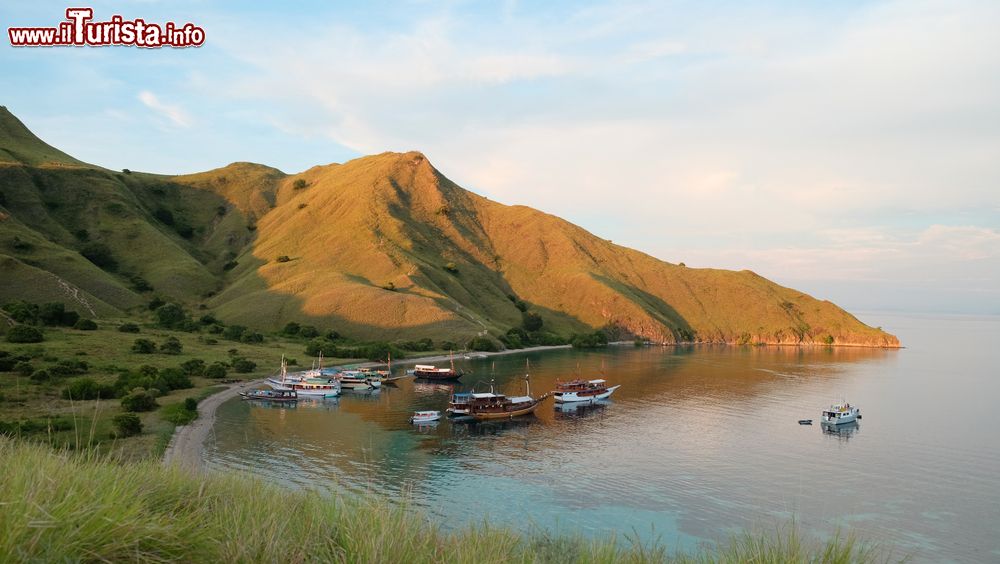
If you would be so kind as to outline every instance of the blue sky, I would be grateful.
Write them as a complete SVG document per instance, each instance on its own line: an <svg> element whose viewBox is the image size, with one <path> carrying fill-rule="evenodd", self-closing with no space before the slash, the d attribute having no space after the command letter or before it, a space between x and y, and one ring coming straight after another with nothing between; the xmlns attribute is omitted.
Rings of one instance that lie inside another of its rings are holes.
<svg viewBox="0 0 1000 564"><path fill-rule="evenodd" d="M461 185L504 203L522 203L565 217L606 238L688 266L747 269L851 308L1000 313L1000 39L1000 5L994 2L641 2L588 3L464 2L266 3L144 0L93 4L97 20L119 13L127 18L194 23L206 28L207 44L199 49L23 48L0 47L0 100L46 141L83 160L108 167L176 173L210 169L235 161L258 161L289 172L387 150L422 150L440 170ZM0 6L3 26L55 25L67 5L43 1Z"/></svg>

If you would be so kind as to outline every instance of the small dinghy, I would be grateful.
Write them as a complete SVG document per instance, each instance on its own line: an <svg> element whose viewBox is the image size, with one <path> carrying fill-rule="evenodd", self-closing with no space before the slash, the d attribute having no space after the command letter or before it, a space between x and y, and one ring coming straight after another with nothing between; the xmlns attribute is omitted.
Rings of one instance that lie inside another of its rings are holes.
<svg viewBox="0 0 1000 564"><path fill-rule="evenodd" d="M435 422L441 418L440 411L415 411L410 419L411 423L417 424Z"/></svg>
<svg viewBox="0 0 1000 564"><path fill-rule="evenodd" d="M798 420L798 423L801 425L812 425L812 419L801 419L803 420Z"/></svg>

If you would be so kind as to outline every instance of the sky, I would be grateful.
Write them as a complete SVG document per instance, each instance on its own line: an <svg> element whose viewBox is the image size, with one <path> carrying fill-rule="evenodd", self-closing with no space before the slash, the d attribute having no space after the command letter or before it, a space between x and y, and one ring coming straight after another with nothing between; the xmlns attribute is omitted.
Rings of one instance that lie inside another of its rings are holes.
<svg viewBox="0 0 1000 564"><path fill-rule="evenodd" d="M232 2L139 0L89 3L99 21L114 14L156 22L191 22L206 29L205 46L187 49L91 48L14 48L0 41L0 101L45 141L78 158L110 168L169 173L196 172L243 160L264 163L290 173L384 151L421 150L449 179L502 203L528 205L568 219L601 237L689 267L746 269L851 309L1000 315L1000 3L924 0L893 2L644 2ZM6 26L56 25L68 4L1 0L0 23Z"/></svg>

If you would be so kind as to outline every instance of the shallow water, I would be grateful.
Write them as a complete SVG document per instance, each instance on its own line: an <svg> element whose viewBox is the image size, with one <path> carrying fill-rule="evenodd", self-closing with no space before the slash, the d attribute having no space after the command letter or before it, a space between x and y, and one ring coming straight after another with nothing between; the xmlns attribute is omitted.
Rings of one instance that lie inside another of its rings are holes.
<svg viewBox="0 0 1000 564"><path fill-rule="evenodd" d="M372 394L347 393L340 400L302 401L295 407L252 406L235 399L221 406L205 455L210 468L246 470L290 486L403 495L448 527L484 519L526 529L538 527L601 536L615 530L689 549L746 528L769 529L793 519L807 532L825 536L837 528L854 529L918 561L1000 561L1000 434L991 415L1000 409L1000 318L869 314L862 319L897 334L907 349L748 347L611 348L600 352L560 351L462 361L467 385L494 377L507 393L521 393L526 356L531 359L531 386L536 394L550 389L556 378L605 376L622 387L607 404L560 412L548 401L535 415L512 422L469 425L444 421L432 427L416 427L406 420L413 410L444 409L453 386L406 381ZM828 433L818 423L820 409L842 397L860 406L864 417L857 427ZM804 418L817 420L813 426L797 425Z"/></svg>

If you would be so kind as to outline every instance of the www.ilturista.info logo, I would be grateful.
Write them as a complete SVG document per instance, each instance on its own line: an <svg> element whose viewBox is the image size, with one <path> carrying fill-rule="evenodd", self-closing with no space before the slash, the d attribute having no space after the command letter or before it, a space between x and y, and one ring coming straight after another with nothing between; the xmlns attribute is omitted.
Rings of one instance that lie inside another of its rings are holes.
<svg viewBox="0 0 1000 564"><path fill-rule="evenodd" d="M55 27L8 27L8 33L11 45L16 47L39 46L133 46L148 48L173 47L177 48L201 46L205 40L205 30L190 23L180 25L170 21L163 24L147 23L143 19L125 20L121 15L113 15L109 21L93 22L93 8L66 8L66 21L61 22Z"/></svg>

